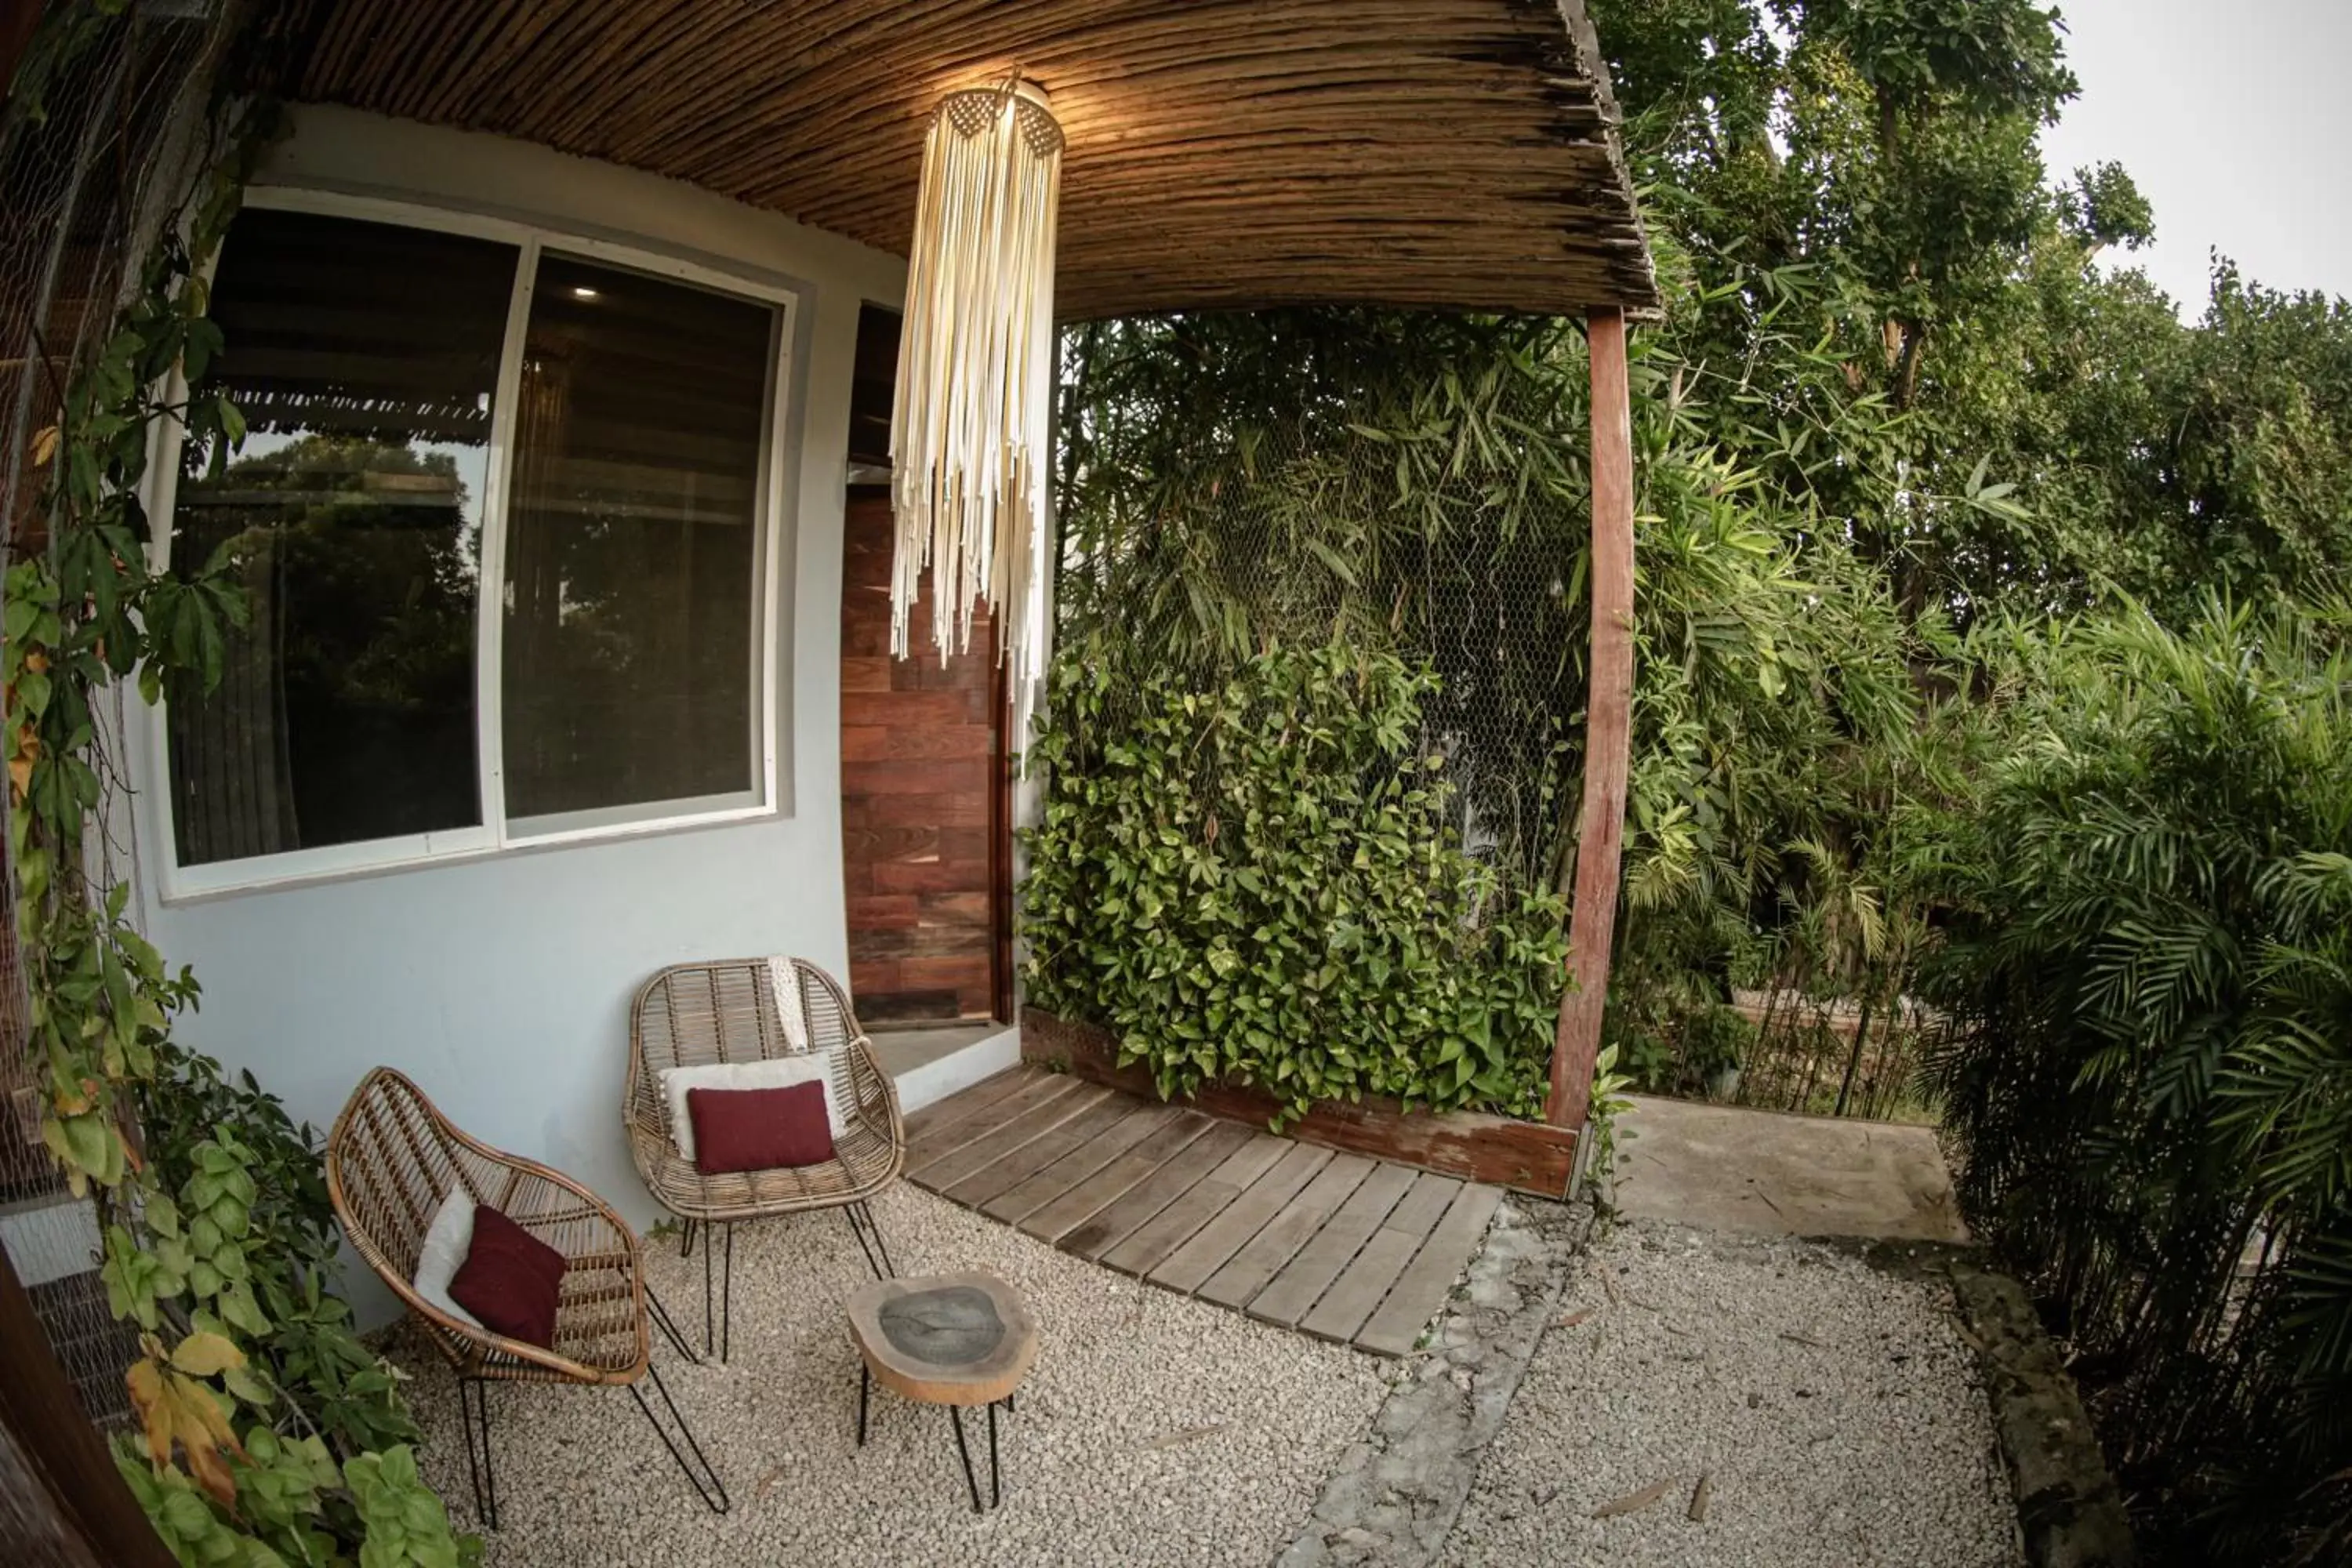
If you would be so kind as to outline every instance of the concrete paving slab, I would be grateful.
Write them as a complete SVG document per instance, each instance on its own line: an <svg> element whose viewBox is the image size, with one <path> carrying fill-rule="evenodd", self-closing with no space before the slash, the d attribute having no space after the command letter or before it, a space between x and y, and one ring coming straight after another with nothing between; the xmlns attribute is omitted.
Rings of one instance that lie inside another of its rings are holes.
<svg viewBox="0 0 2352 1568"><path fill-rule="evenodd" d="M1612 1200L1624 1215L1733 1233L1965 1242L1969 1239L1934 1131L1923 1126L1808 1116L1636 1095L1619 1123L1620 1163Z"/></svg>

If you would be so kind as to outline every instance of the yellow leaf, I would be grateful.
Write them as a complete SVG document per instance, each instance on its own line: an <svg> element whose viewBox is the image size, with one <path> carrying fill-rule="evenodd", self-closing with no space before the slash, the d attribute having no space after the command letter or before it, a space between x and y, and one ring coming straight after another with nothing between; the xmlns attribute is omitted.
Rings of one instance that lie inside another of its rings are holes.
<svg viewBox="0 0 2352 1568"><path fill-rule="evenodd" d="M31 445L32 466L38 468L47 466L53 457L60 437L59 426L52 425L40 430L34 435Z"/></svg>
<svg viewBox="0 0 2352 1568"><path fill-rule="evenodd" d="M245 1455L218 1401L207 1387L176 1373L169 1375L167 1398L173 1407L174 1426L193 1478L225 1507L234 1507L237 1491L223 1451Z"/></svg>
<svg viewBox="0 0 2352 1568"><path fill-rule="evenodd" d="M172 1364L179 1372L196 1377L211 1377L243 1365L246 1358L227 1338L216 1332L199 1331L191 1334L175 1348L171 1356Z"/></svg>
<svg viewBox="0 0 2352 1568"><path fill-rule="evenodd" d="M184 1452L191 1477L225 1507L234 1507L237 1492L225 1454L245 1455L220 1404L210 1389L154 1358L152 1353L131 1365L125 1381L143 1430L150 1459L159 1473L170 1467L175 1440ZM201 1332L190 1339L215 1341L241 1364L242 1357L221 1335ZM209 1346L199 1346L196 1354L199 1362L219 1354Z"/></svg>
<svg viewBox="0 0 2352 1568"><path fill-rule="evenodd" d="M160 1472L170 1464L175 1421L157 1363L143 1359L131 1365L125 1377L129 1394L142 1427L152 1466Z"/></svg>

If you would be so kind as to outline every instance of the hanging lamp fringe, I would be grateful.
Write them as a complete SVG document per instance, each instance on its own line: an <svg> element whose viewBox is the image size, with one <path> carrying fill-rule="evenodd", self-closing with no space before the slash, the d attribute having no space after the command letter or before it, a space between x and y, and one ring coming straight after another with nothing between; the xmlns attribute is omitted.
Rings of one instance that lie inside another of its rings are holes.
<svg viewBox="0 0 2352 1568"><path fill-rule="evenodd" d="M894 478L893 654L908 655L910 615L928 569L932 606L931 639L941 658L969 648L974 602L984 595L997 616L999 651L1025 700L1047 657L1046 596L1050 570L1055 260L1062 135L1041 90L1014 78L1000 87L950 93L936 110L927 136L901 334L891 441Z"/></svg>

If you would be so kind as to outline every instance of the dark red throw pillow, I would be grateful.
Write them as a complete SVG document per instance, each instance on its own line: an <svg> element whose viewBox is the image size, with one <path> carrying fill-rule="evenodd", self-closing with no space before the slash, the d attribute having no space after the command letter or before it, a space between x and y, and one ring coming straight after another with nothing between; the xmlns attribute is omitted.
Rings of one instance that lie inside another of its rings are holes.
<svg viewBox="0 0 2352 1568"><path fill-rule="evenodd" d="M823 1083L813 1081L779 1088L735 1090L696 1088L688 1091L688 1114L693 1121L698 1170L709 1174L806 1166L830 1162L835 1154L825 1109Z"/></svg>
<svg viewBox="0 0 2352 1568"><path fill-rule="evenodd" d="M450 1282L449 1297L495 1333L545 1348L551 1347L558 1308L561 1280L569 1266L562 1254L496 1209L478 1204L475 1212L473 1238L466 1259Z"/></svg>

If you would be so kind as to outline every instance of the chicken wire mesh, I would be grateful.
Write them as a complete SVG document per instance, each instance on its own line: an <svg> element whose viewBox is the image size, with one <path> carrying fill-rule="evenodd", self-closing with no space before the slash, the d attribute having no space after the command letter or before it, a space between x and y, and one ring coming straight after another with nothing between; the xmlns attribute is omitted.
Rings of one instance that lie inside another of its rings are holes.
<svg viewBox="0 0 2352 1568"><path fill-rule="evenodd" d="M48 541L43 508L53 437L68 389L101 344L138 281L141 265L205 159L203 106L233 27L221 7L197 0L146 0L109 13L92 5L55 4L12 80L0 117L0 516L8 563L42 551ZM27 1051L29 1008L16 938L14 871L0 880L8 906L0 929L0 1239L89 1416L106 1426L131 1420L121 1373L136 1350L135 1330L113 1318L96 1268L100 1226L89 1200L74 1198L40 1134L42 1109ZM90 890L100 895L130 872L128 841L108 828L122 820L121 775L108 755L98 769L106 789L88 869ZM103 695L120 735L121 692Z"/></svg>
<svg viewBox="0 0 2352 1568"><path fill-rule="evenodd" d="M1561 887L1580 778L1587 640L1583 590L1589 538L1578 408L1513 409L1510 397L1458 407L1441 431L1392 403L1392 387L1340 380L1320 384L1308 405L1271 417L1204 421L1171 454L1161 411L1080 403L1064 412L1063 561L1056 589L1056 639L1077 658L1120 670L1112 709L1150 672L1179 673L1195 690L1211 689L1254 652L1336 643L1429 668L1439 686L1423 703L1417 754L1442 756L1464 845L1520 887ZM1533 483L1521 451L1455 442L1481 421L1549 443L1551 482Z"/></svg>

